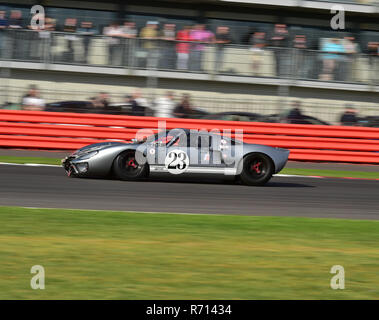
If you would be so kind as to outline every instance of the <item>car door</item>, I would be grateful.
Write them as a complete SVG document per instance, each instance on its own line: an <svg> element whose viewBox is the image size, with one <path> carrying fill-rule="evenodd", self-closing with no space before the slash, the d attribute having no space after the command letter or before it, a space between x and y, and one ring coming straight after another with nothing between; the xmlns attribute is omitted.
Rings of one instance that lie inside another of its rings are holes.
<svg viewBox="0 0 379 320"><path fill-rule="evenodd" d="M220 168L225 167L223 160L222 153L222 149L220 146L221 137L216 137L215 135L203 133L199 133L199 134L191 138L190 151L194 154L194 158L197 159L197 166L207 168Z"/></svg>

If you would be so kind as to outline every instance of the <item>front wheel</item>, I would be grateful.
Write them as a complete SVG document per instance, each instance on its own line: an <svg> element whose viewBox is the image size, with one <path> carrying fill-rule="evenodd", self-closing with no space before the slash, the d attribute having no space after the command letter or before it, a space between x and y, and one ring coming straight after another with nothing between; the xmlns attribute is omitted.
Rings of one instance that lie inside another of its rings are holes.
<svg viewBox="0 0 379 320"><path fill-rule="evenodd" d="M252 154L246 156L243 160L242 167L242 171L240 177L243 183L247 185L257 186L261 186L267 183L271 178L274 172L274 165L271 159L267 156L263 154Z"/></svg>
<svg viewBox="0 0 379 320"><path fill-rule="evenodd" d="M126 151L117 156L113 164L113 172L116 177L121 180L133 181L142 179L148 177L149 168L147 163L143 164L138 164L136 157L136 151Z"/></svg>

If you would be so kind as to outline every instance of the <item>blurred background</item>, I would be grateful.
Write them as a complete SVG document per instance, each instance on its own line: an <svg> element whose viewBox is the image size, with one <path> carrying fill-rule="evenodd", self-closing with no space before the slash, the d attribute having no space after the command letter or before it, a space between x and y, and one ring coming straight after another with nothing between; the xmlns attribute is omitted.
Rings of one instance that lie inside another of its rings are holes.
<svg viewBox="0 0 379 320"><path fill-rule="evenodd" d="M314 124L336 124L360 126L379 126L379 106L378 102L379 82L379 2L371 0L339 0L345 9L345 30L332 30L331 25L331 1L221 0L189 1L185 0L167 1L55 1L0 1L0 107L7 109L62 111L168 117L199 118L244 121L279 122ZM46 15L44 28L37 30L31 28L31 7L36 4L43 5Z"/></svg>

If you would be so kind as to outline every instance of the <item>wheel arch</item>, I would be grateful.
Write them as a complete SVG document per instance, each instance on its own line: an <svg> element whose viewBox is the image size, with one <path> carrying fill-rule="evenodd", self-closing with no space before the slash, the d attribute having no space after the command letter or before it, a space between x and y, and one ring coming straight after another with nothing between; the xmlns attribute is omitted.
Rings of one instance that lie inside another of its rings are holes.
<svg viewBox="0 0 379 320"><path fill-rule="evenodd" d="M245 158L252 155L263 155L267 157L270 161L273 167L275 173L276 169L276 166L274 161L272 157L268 154L264 152L260 151L252 151L250 152L245 154L239 161L237 168L237 175L241 174L242 172L242 164Z"/></svg>

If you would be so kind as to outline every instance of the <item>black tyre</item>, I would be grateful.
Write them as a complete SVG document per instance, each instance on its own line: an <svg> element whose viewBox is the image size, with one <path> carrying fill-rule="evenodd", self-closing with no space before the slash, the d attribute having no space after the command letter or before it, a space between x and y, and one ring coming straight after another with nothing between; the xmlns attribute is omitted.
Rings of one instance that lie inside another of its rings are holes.
<svg viewBox="0 0 379 320"><path fill-rule="evenodd" d="M274 172L274 165L271 159L267 156L263 154L258 153L256 154L251 154L244 157L242 165L242 171L240 175L240 178L243 183L247 185L257 186L261 186L267 183L271 178Z"/></svg>
<svg viewBox="0 0 379 320"><path fill-rule="evenodd" d="M121 180L133 181L142 179L147 177L149 173L149 168L147 163L143 164L139 164L136 159L136 155L135 151L126 151L117 156L113 164L113 172L116 177Z"/></svg>

